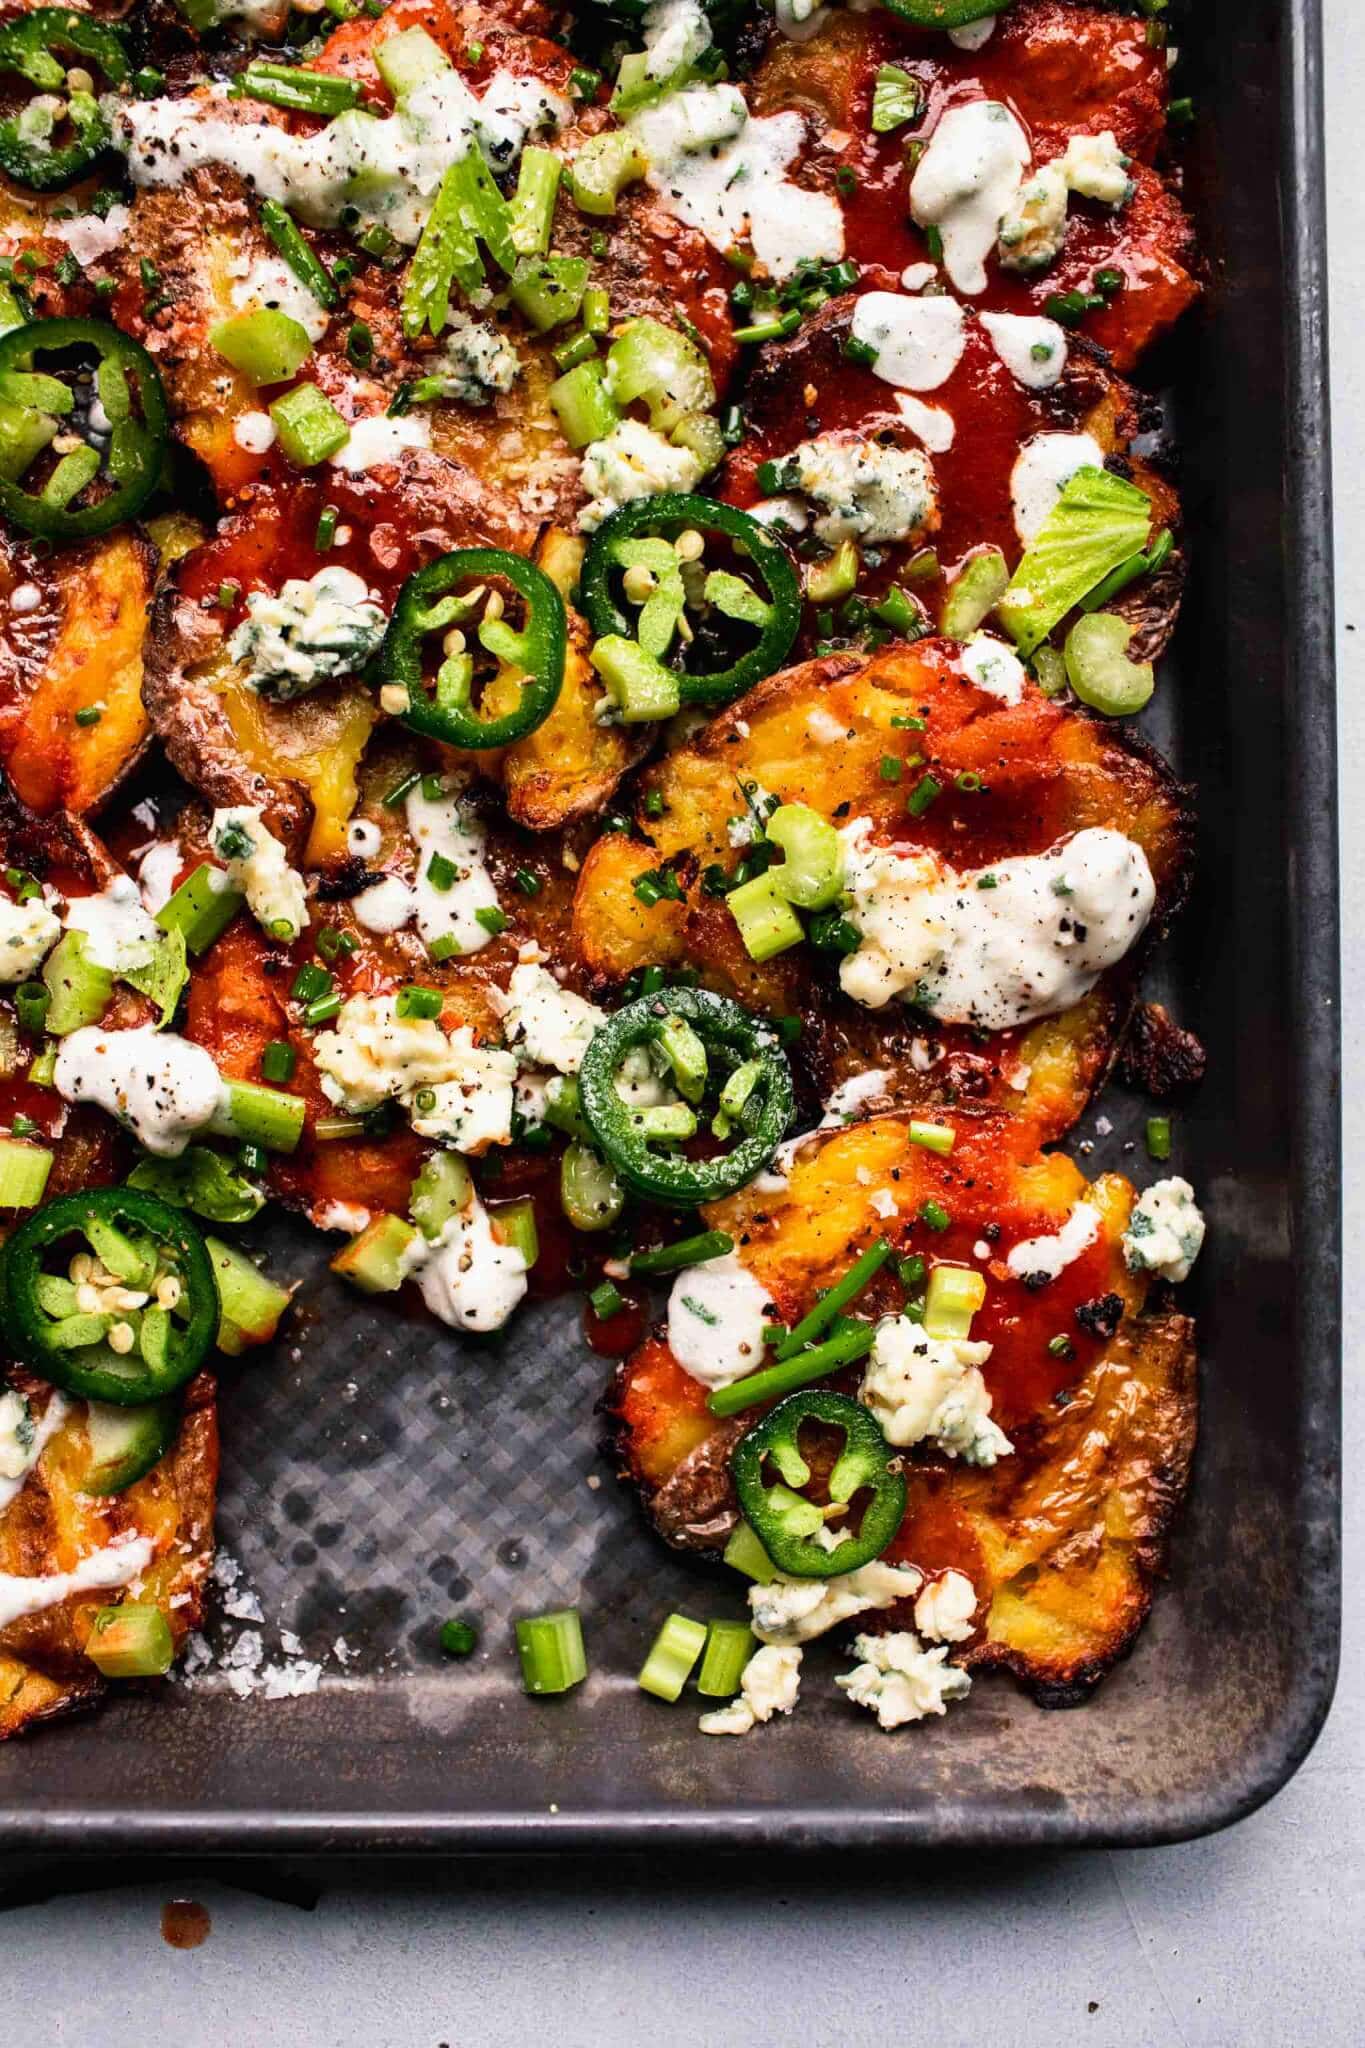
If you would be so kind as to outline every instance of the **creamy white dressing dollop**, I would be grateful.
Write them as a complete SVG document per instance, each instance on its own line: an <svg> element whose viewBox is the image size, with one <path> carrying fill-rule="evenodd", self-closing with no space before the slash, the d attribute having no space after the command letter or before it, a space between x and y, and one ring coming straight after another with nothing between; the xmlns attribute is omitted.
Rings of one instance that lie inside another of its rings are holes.
<svg viewBox="0 0 1365 2048"><path fill-rule="evenodd" d="M1014 523L1020 540L1027 546L1043 526L1071 477L1085 467L1103 467L1104 453L1090 433L1040 433L1023 444L1011 472L1011 498Z"/></svg>
<svg viewBox="0 0 1365 2048"><path fill-rule="evenodd" d="M225 1091L217 1068L207 1050L174 1033L146 1025L120 1030L86 1026L62 1038L55 1065L54 1086L65 1101L93 1103L129 1127L147 1151L162 1158L179 1156L194 1134L207 1126L219 1109Z"/></svg>
<svg viewBox="0 0 1365 2048"><path fill-rule="evenodd" d="M1006 1265L1016 1277L1038 1283L1054 1280L1095 1241L1099 1234L1101 1220L1098 1210L1089 1201L1077 1201L1059 1230L1022 1241L1011 1247L1006 1256Z"/></svg>
<svg viewBox="0 0 1365 2048"><path fill-rule="evenodd" d="M985 259L995 244L1002 223L1015 200L1032 158L1027 137L1016 117L1000 102L982 99L951 107L940 117L909 188L911 213L921 227L937 226L942 238L944 266L956 290L968 296L977 296L986 289Z"/></svg>
<svg viewBox="0 0 1365 2048"><path fill-rule="evenodd" d="M48 1609L73 1596L129 1585L150 1565L154 1552L153 1540L145 1536L124 1535L80 1559L70 1571L30 1577L0 1573L0 1630L21 1618Z"/></svg>
<svg viewBox="0 0 1365 2048"><path fill-rule="evenodd" d="M53 1389L41 1416L33 1418L26 1398L13 1390L6 1390L0 1397L0 1515L18 1494L37 1465L48 1442L70 1413L72 1404L60 1393Z"/></svg>
<svg viewBox="0 0 1365 2048"><path fill-rule="evenodd" d="M870 292L857 299L850 326L853 339L876 352L876 360L869 366L877 377L902 389L917 393L936 389L949 379L961 360L967 339L964 310L957 300L948 296L916 297L886 292Z"/></svg>
<svg viewBox="0 0 1365 2048"><path fill-rule="evenodd" d="M116 974L146 966L162 933L143 906L137 882L130 876L118 875L99 893L69 899L63 922L67 929L85 933L85 956L88 961Z"/></svg>
<svg viewBox="0 0 1365 2048"><path fill-rule="evenodd" d="M708 1387L724 1386L759 1368L764 1358L765 1312L773 1309L770 1297L756 1277L731 1253L680 1272L673 1283L668 1308L668 1344L679 1364L692 1377Z"/></svg>
<svg viewBox="0 0 1365 2048"><path fill-rule="evenodd" d="M840 983L852 998L876 1009L898 996L925 1008L941 1023L960 1022L995 1031L1060 1013L1087 994L1104 970L1122 959L1147 926L1155 900L1155 885L1145 854L1137 843L1106 827L1089 828L1044 854L1009 857L983 869L955 872L928 854L903 854L873 843L870 820L860 818L842 830L849 919L861 933L860 947L840 962Z"/></svg>
<svg viewBox="0 0 1365 2048"><path fill-rule="evenodd" d="M1064 329L1056 322L1041 316L983 312L980 320L1000 360L1019 383L1030 389L1049 389L1064 375L1068 357L1067 339Z"/></svg>
<svg viewBox="0 0 1365 2048"><path fill-rule="evenodd" d="M489 1215L475 1196L466 1207L450 1218L437 1239L429 1242L420 1236L402 1260L405 1277L414 1277L428 1309L447 1325L470 1332L486 1332L502 1327L527 1293L527 1265L521 1250L495 1239Z"/></svg>

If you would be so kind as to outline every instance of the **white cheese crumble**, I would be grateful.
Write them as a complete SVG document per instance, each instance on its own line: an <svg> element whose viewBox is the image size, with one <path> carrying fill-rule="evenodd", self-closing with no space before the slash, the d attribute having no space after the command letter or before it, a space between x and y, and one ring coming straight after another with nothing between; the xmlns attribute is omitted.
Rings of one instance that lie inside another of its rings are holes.
<svg viewBox="0 0 1365 2048"><path fill-rule="evenodd" d="M920 392L938 388L952 375L964 353L967 337L964 310L957 300L948 296L921 298L886 292L870 292L857 299L850 327L853 339L876 352L876 360L869 366L877 377L904 390Z"/></svg>
<svg viewBox="0 0 1365 2048"><path fill-rule="evenodd" d="M441 1140L471 1155L510 1141L517 1062L510 1052L477 1044L468 1025L447 1033L435 1019L399 1016L394 995L357 995L344 1002L333 1029L316 1035L312 1054L329 1101L362 1114L393 1098L405 1105L418 1135Z"/></svg>
<svg viewBox="0 0 1365 2048"><path fill-rule="evenodd" d="M701 1715L697 1726L706 1735L744 1735L756 1725L770 1720L776 1712L789 1716L798 1700L802 1650L766 1645L758 1649L747 1662L740 1677L741 1693L725 1707Z"/></svg>
<svg viewBox="0 0 1365 2048"><path fill-rule="evenodd" d="M427 373L441 378L443 398L473 406L487 405L492 394L509 392L521 370L520 358L509 340L491 323L478 321L465 312L453 312L449 317L440 354Z"/></svg>
<svg viewBox="0 0 1365 2048"><path fill-rule="evenodd" d="M554 976L538 964L530 963L516 966L509 980L503 1018L505 1036L521 1058L536 1066L553 1069L564 1075L577 1074L592 1036L606 1021L606 1012L574 992L563 987Z"/></svg>
<svg viewBox="0 0 1365 2048"><path fill-rule="evenodd" d="M591 532L625 502L668 492L690 492L703 474L702 461L691 449L674 445L644 422L628 417L619 421L605 437L589 444L581 458L581 483L591 500L578 516L580 529Z"/></svg>
<svg viewBox="0 0 1365 2048"><path fill-rule="evenodd" d="M940 117L910 186L911 213L921 227L936 226L942 237L944 266L955 288L966 296L977 296L986 289L985 262L1014 203L1032 156L1022 126L1006 106L991 100L978 100L950 108Z"/></svg>
<svg viewBox="0 0 1365 2048"><path fill-rule="evenodd" d="M937 1020L1000 1030L1062 1012L1089 992L1105 969L1121 960L1145 929L1155 903L1155 885L1143 848L1109 827L1088 828L1047 853L1006 858L987 869L953 872L928 854L906 855L872 844L870 819L856 819L841 832L849 904L845 913L860 933L859 948L840 962L840 981L847 995L876 1009L897 996L931 1011Z"/></svg>
<svg viewBox="0 0 1365 2048"><path fill-rule="evenodd" d="M987 633L978 631L970 637L961 650L960 661L964 674L976 687L1009 705L1018 703L1025 692L1026 672L1014 649Z"/></svg>
<svg viewBox="0 0 1365 2048"><path fill-rule="evenodd" d="M1134 1208L1122 1241L1125 1260L1131 1271L1153 1273L1177 1285L1187 1279L1202 1247L1206 1231L1205 1220L1197 1204L1192 1186L1179 1176L1158 1181L1142 1193Z"/></svg>
<svg viewBox="0 0 1365 2048"><path fill-rule="evenodd" d="M1023 183L999 228L999 255L1002 269L1028 275L1048 268L1064 247L1067 230L1068 186L1060 164L1044 165Z"/></svg>
<svg viewBox="0 0 1365 2048"><path fill-rule="evenodd" d="M1054 1280L1092 1244L1099 1235L1101 1219L1098 1211L1091 1202L1082 1200L1074 1204L1065 1222L1059 1231L1025 1240L1011 1247L1006 1256L1006 1264L1013 1275L1037 1285Z"/></svg>
<svg viewBox="0 0 1365 2048"><path fill-rule="evenodd" d="M888 1608L898 1600L914 1598L923 1584L923 1574L913 1566L892 1566L875 1559L855 1571L823 1579L792 1579L779 1574L768 1586L751 1585L748 1594L754 1631L762 1642L787 1646L807 1642L858 1613Z"/></svg>
<svg viewBox="0 0 1365 2048"><path fill-rule="evenodd" d="M54 1086L66 1102L91 1102L127 1125L148 1152L161 1157L178 1157L195 1133L207 1126L220 1107L224 1092L221 1077L208 1051L176 1034L146 1025L120 1030L106 1030L96 1026L82 1027L62 1039L55 1063Z"/></svg>
<svg viewBox="0 0 1365 2048"><path fill-rule="evenodd" d="M881 1728L887 1730L945 1713L949 1702L965 1697L972 1687L968 1673L948 1664L946 1645L927 1651L913 1632L904 1631L893 1634L857 1637L853 1654L860 1660L851 1672L835 1676L835 1684L854 1702L874 1712Z"/></svg>
<svg viewBox="0 0 1365 2048"><path fill-rule="evenodd" d="M213 91L176 98L107 101L116 146L126 154L133 185L148 187L175 185L201 165L222 165L242 176L257 198L272 198L315 227L337 226L345 209L353 207L364 220L382 222L401 243L416 245L447 167L477 146L494 172L510 169L530 134L557 130L573 118L572 106L540 81L499 70L477 96L454 69L445 67L405 94L393 115L382 118L358 109L345 112L318 132L292 133L271 121L234 119L240 105Z"/></svg>
<svg viewBox="0 0 1365 2048"><path fill-rule="evenodd" d="M771 1299L762 1285L733 1252L682 1271L674 1280L668 1306L668 1342L674 1356L687 1373L702 1384L712 1388L725 1386L761 1367L764 1357L765 1313L772 1310Z"/></svg>
<svg viewBox="0 0 1365 2048"><path fill-rule="evenodd" d="M0 983L18 983L34 975L60 935L61 923L53 911L38 896L21 903L0 896Z"/></svg>
<svg viewBox="0 0 1365 2048"><path fill-rule="evenodd" d="M149 1566L155 1550L152 1538L125 1533L114 1538L108 1546L83 1556L70 1571L30 1577L0 1573L0 1630L21 1618L45 1610L75 1596L129 1585Z"/></svg>
<svg viewBox="0 0 1365 2048"><path fill-rule="evenodd" d="M414 1277L428 1309L446 1324L465 1331L486 1332L502 1327L527 1293L527 1265L521 1250L494 1237L490 1216L475 1196L464 1209L451 1216L434 1242L419 1236L402 1258L404 1277Z"/></svg>
<svg viewBox="0 0 1365 2048"><path fill-rule="evenodd" d="M1068 359L1066 332L1056 321L1040 316L982 312L979 322L988 335L997 356L1017 382L1030 389L1048 389L1055 385L1065 372Z"/></svg>
<svg viewBox="0 0 1365 2048"><path fill-rule="evenodd" d="M1129 157L1122 152L1112 131L1106 130L1096 134L1075 134L1070 137L1062 162L1063 173L1072 192L1115 208L1122 207L1132 197L1134 182L1128 175Z"/></svg>
<svg viewBox="0 0 1365 2048"><path fill-rule="evenodd" d="M264 823L260 807L238 806L214 810L209 841L224 864L230 886L242 893L255 920L270 936L291 941L303 930L308 918L306 888L302 875L290 865L284 845Z"/></svg>
<svg viewBox="0 0 1365 2048"><path fill-rule="evenodd" d="M819 1129L836 1128L856 1120L869 1103L892 1094L894 1078L889 1070L874 1068L850 1077L836 1087L824 1104Z"/></svg>
<svg viewBox="0 0 1365 2048"><path fill-rule="evenodd" d="M414 413L392 417L384 412L353 420L347 441L327 459L330 464L349 473L363 473L378 467L395 463L406 450L430 448L431 428L426 415Z"/></svg>
<svg viewBox="0 0 1365 2048"><path fill-rule="evenodd" d="M305 693L324 680L356 672L377 648L385 632L386 618L361 577L343 567L324 567L308 579L288 578L277 595L254 590L246 595L247 616L229 639L228 650L233 660L248 666L248 682L258 693L284 701Z"/></svg>
<svg viewBox="0 0 1365 2048"><path fill-rule="evenodd" d="M69 899L63 920L67 929L81 931L85 936L85 957L91 963L117 975L147 966L163 933L144 909L138 884L130 876L118 875L101 892Z"/></svg>
<svg viewBox="0 0 1365 2048"><path fill-rule="evenodd" d="M647 181L665 210L692 226L722 253L747 237L758 260L779 283L789 277L801 261L836 262L844 253L844 220L837 199L792 183L786 174L805 146L807 127L804 116L792 109L764 117L752 117L737 86L691 86L636 114L628 123L649 162Z"/></svg>
<svg viewBox="0 0 1365 2048"><path fill-rule="evenodd" d="M236 444L246 452L253 454L264 454L277 440L277 428L268 413L252 410L240 415L233 423L233 438Z"/></svg>
<svg viewBox="0 0 1365 2048"><path fill-rule="evenodd" d="M914 1612L916 1628L921 1635L935 1641L962 1641L971 1635L977 1600L975 1588L970 1578L960 1571L950 1569L926 1585L916 1600Z"/></svg>
<svg viewBox="0 0 1365 2048"><path fill-rule="evenodd" d="M131 210L124 204L114 204L103 218L93 214L85 214L69 220L50 219L44 223L43 233L63 241L82 268L88 268L110 254L126 241L131 224Z"/></svg>
<svg viewBox="0 0 1365 2048"><path fill-rule="evenodd" d="M1088 467L1103 468L1105 454L1089 433L1050 432L1036 435L1022 445L1011 472L1011 499L1014 523L1019 539L1026 545L1032 541L1056 506L1065 485L1079 470Z"/></svg>
<svg viewBox="0 0 1365 2048"><path fill-rule="evenodd" d="M776 0L776 19L779 30L789 41L806 42L821 29L828 16L822 0Z"/></svg>
<svg viewBox="0 0 1365 2048"><path fill-rule="evenodd" d="M850 539L869 543L910 540L936 518L936 484L932 464L923 452L830 433L800 444L787 460L794 466L797 487L824 509L814 522L814 533L831 547Z"/></svg>
<svg viewBox="0 0 1365 2048"><path fill-rule="evenodd" d="M979 1368L989 1359L992 1347L987 1343L929 1337L921 1324L902 1316L885 1318L879 1323L858 1398L875 1415L889 1443L904 1448L931 1439L949 1456L974 1465L991 1466L1013 1450L1010 1441L990 1418L991 1400Z"/></svg>

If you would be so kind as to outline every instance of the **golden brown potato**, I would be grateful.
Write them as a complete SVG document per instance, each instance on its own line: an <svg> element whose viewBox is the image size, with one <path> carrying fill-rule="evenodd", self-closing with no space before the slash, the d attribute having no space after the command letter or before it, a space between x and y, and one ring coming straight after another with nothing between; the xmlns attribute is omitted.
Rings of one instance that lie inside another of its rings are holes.
<svg viewBox="0 0 1365 2048"><path fill-rule="evenodd" d="M0 1572L28 1578L72 1569L78 1559L130 1532L153 1539L153 1561L129 1596L161 1607L178 1647L202 1618L203 1589L212 1558L218 1451L214 1379L203 1371L189 1384L180 1431L173 1447L151 1471L121 1494L98 1498L80 1493L78 1482L86 1467L85 1405L78 1402L48 1442L37 1465L0 1519ZM116 1590L72 1597L0 1629L0 1741L31 1724L94 1702L105 1683L83 1654L95 1613L125 1596ZM51 1390L17 1373L11 1381L41 1414Z"/></svg>

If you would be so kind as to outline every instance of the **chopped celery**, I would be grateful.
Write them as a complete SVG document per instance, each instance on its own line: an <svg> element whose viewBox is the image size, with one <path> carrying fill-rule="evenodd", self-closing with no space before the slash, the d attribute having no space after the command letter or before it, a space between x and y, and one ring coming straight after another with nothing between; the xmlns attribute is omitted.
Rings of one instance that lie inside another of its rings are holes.
<svg viewBox="0 0 1365 2048"><path fill-rule="evenodd" d="M303 1097L253 1082L234 1080L225 1083L224 1098L209 1127L215 1134L262 1146L271 1151L292 1152L298 1146L306 1114L306 1104Z"/></svg>
<svg viewBox="0 0 1365 2048"><path fill-rule="evenodd" d="M229 1355L238 1355L246 1348L270 1341L290 1300L290 1291L269 1280L241 1250L209 1234L205 1239L219 1293L220 1319L217 1337L218 1349Z"/></svg>
<svg viewBox="0 0 1365 2048"><path fill-rule="evenodd" d="M457 282L468 297L484 286L484 269L478 246L481 241L503 270L511 274L518 261L512 235L512 214L476 148L448 167L414 255L403 291L402 320L404 334L411 340L426 330L437 336L448 322L450 287Z"/></svg>
<svg viewBox="0 0 1365 2048"><path fill-rule="evenodd" d="M47 1011L46 1028L53 1036L64 1036L100 1019L112 995L114 977L111 972L86 957L87 936L82 930L72 929L65 932L44 963L41 972L51 998Z"/></svg>
<svg viewBox="0 0 1365 2048"><path fill-rule="evenodd" d="M643 178L648 168L648 160L635 137L626 129L594 136L581 148L570 166L569 187L571 196L580 211L597 216L614 214L620 193L626 186Z"/></svg>
<svg viewBox="0 0 1365 2048"><path fill-rule="evenodd" d="M851 540L844 540L827 561L808 565L805 574L805 594L812 603L829 604L850 594L856 586L860 565L859 551Z"/></svg>
<svg viewBox="0 0 1365 2048"><path fill-rule="evenodd" d="M297 386L269 406L269 414L277 430L281 450L289 461L302 468L315 467L342 448L350 437L350 427L318 386L306 383Z"/></svg>
<svg viewBox="0 0 1365 2048"><path fill-rule="evenodd" d="M620 418L619 410L605 388L604 367L598 360L577 365L553 382L548 389L549 402L571 447L578 449L609 434Z"/></svg>
<svg viewBox="0 0 1365 2048"><path fill-rule="evenodd" d="M638 1687L670 1704L678 1699L706 1643L708 1630L705 1625L683 1615L675 1613L669 1615L663 1624L638 1675Z"/></svg>
<svg viewBox="0 0 1365 2048"><path fill-rule="evenodd" d="M433 1241L438 1238L449 1220L468 1206L473 1194L473 1182L467 1165L457 1153L441 1150L428 1155L412 1184L409 1202L409 1213L426 1239Z"/></svg>
<svg viewBox="0 0 1365 2048"><path fill-rule="evenodd" d="M1112 613L1099 612L1082 616L1069 630L1065 648L1066 670L1072 689L1081 702L1104 715L1114 717L1130 715L1140 711L1153 696L1154 670L1151 663L1133 663L1126 655L1134 631L1129 622Z"/></svg>
<svg viewBox="0 0 1365 2048"><path fill-rule="evenodd" d="M556 200L562 171L561 160L552 150L530 146L523 150L516 189L511 201L513 243L520 256L542 255L549 249Z"/></svg>
<svg viewBox="0 0 1365 2048"><path fill-rule="evenodd" d="M150 960L140 967L120 969L119 978L148 998L158 1009L158 1027L164 1029L172 1021L182 992L189 978L185 938L182 930L172 929L154 945Z"/></svg>
<svg viewBox="0 0 1365 2048"><path fill-rule="evenodd" d="M294 377L311 352L310 338L300 322L275 309L262 308L239 314L211 329L209 338L213 347L255 387L279 383Z"/></svg>
<svg viewBox="0 0 1365 2048"><path fill-rule="evenodd" d="M394 1292L401 1286L404 1275L404 1255L420 1242L419 1233L405 1219L386 1213L375 1217L331 1262L331 1269L366 1293Z"/></svg>
<svg viewBox="0 0 1365 2048"><path fill-rule="evenodd" d="M0 1138L0 1211L35 1207L42 1198L53 1161L53 1153L41 1147L9 1138Z"/></svg>
<svg viewBox="0 0 1365 2048"><path fill-rule="evenodd" d="M546 1695L563 1693L586 1677L587 1667L580 1617L576 1609L567 1609L516 1620L515 1631L525 1690L530 1695Z"/></svg>
<svg viewBox="0 0 1365 2048"><path fill-rule="evenodd" d="M936 1264L929 1273L925 1304L923 1326L926 1335L934 1339L963 1340L969 1337L972 1319L984 1302L987 1289L985 1276L973 1268Z"/></svg>
<svg viewBox="0 0 1365 2048"><path fill-rule="evenodd" d="M1068 686L1065 658L1061 651L1049 645L1042 645L1035 649L1031 659L1032 668L1040 690L1046 697L1056 697Z"/></svg>
<svg viewBox="0 0 1365 2048"><path fill-rule="evenodd" d="M729 1698L738 1692L743 1671L756 1647L749 1623L717 1619L709 1624L702 1662L697 1681L697 1692L708 1698Z"/></svg>
<svg viewBox="0 0 1365 2048"><path fill-rule="evenodd" d="M85 1646L85 1655L107 1679L161 1677L169 1670L174 1657L174 1641L167 1619L157 1606L140 1603L126 1603L97 1610Z"/></svg>
<svg viewBox="0 0 1365 2048"><path fill-rule="evenodd" d="M705 354L688 336L649 317L630 319L613 342L607 359L607 388L615 403L622 408L639 399L648 403L651 426L664 432L686 415L705 413L716 401L715 385Z"/></svg>
<svg viewBox="0 0 1365 2048"><path fill-rule="evenodd" d="M778 871L770 870L729 891L725 898L739 928L746 949L752 959L762 962L800 943L804 936L803 927L785 896L778 889Z"/></svg>
<svg viewBox="0 0 1365 2048"><path fill-rule="evenodd" d="M1024 657L1031 655L1055 625L1103 579L1144 547L1151 518L1151 503L1145 493L1129 482L1093 466L1080 469L1065 483L1057 504L1027 548L998 606L999 617Z"/></svg>
<svg viewBox="0 0 1365 2048"><path fill-rule="evenodd" d="M528 1270L534 1266L539 1255L539 1240L534 1205L528 1197L514 1202L503 1204L490 1212L494 1234L502 1242L520 1252Z"/></svg>
<svg viewBox="0 0 1365 2048"><path fill-rule="evenodd" d="M876 72L870 125L875 134L885 134L918 119L924 107L924 92L919 80L896 65L884 62Z"/></svg>
<svg viewBox="0 0 1365 2048"><path fill-rule="evenodd" d="M452 67L441 47L419 26L388 35L374 49L373 60L381 78L396 100L400 100L418 88Z"/></svg>
<svg viewBox="0 0 1365 2048"><path fill-rule="evenodd" d="M613 1170L592 1146L576 1141L567 1146L561 1162L560 1179L561 1209L574 1230L593 1232L610 1227L620 1216L624 1203L624 1194Z"/></svg>
<svg viewBox="0 0 1365 2048"><path fill-rule="evenodd" d="M770 1584L777 1577L776 1568L753 1527L747 1520L739 1519L725 1547L723 1562L758 1584Z"/></svg>
<svg viewBox="0 0 1365 2048"><path fill-rule="evenodd" d="M228 886L225 872L206 861L196 868L175 890L156 915L156 921L165 932L182 931L188 951L196 955L202 954L220 935L245 900L242 894Z"/></svg>
<svg viewBox="0 0 1365 2048"><path fill-rule="evenodd" d="M574 318L582 303L589 267L586 259L569 257L522 258L516 265L509 290L511 301L536 330L543 333Z"/></svg>
<svg viewBox="0 0 1365 2048"><path fill-rule="evenodd" d="M635 642L619 635L607 635L597 641L590 651L590 662L604 681L625 725L647 722L672 717L680 707L679 677Z"/></svg>
<svg viewBox="0 0 1365 2048"><path fill-rule="evenodd" d="M942 608L940 630L948 637L964 640L979 627L1004 596L1011 580L1003 553L998 548L988 547L971 556L949 590Z"/></svg>
<svg viewBox="0 0 1365 2048"><path fill-rule="evenodd" d="M773 615L773 606L741 578L723 570L715 570L708 573L703 589L704 600L729 618L761 629L767 626Z"/></svg>
<svg viewBox="0 0 1365 2048"><path fill-rule="evenodd" d="M786 902L811 911L828 908L842 892L844 875L842 852L836 827L804 803L781 804L766 823L766 836L784 852L784 862L757 880L770 880Z"/></svg>

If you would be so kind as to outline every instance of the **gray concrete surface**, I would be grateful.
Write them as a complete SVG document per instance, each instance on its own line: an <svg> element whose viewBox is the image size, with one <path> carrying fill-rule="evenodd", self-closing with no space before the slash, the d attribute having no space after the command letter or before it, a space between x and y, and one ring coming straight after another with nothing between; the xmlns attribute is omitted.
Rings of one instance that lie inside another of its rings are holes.
<svg viewBox="0 0 1365 2048"><path fill-rule="evenodd" d="M0 1919L6 2006L29 2048L141 2048L169 2033L179 2048L352 2048L497 2048L538 2038L562 2048L639 2040L654 2048L706 2048L723 2038L827 2044L1008 2042L1011 2048L1342 2048L1365 2039L1365 1640L1357 1592L1365 1551L1365 1388L1365 1278L1347 1267L1347 1367L1347 1612L1341 1684L1327 1729L1297 1778L1266 1810L1216 1839L1160 1851L922 1869L800 1879L777 1870L739 1878L630 1865L526 1874L492 1866L451 1881L370 1878L330 1889L312 1910L189 1879L23 1908ZM1365 1237L1365 896L1349 882L1365 871L1365 241L1359 229L1358 132L1365 95L1365 27L1347 0L1327 0L1340 674L1344 781L1346 1244ZM159 1910L174 1888L209 1905L214 1932L197 1952L176 1954L159 1939Z"/></svg>

